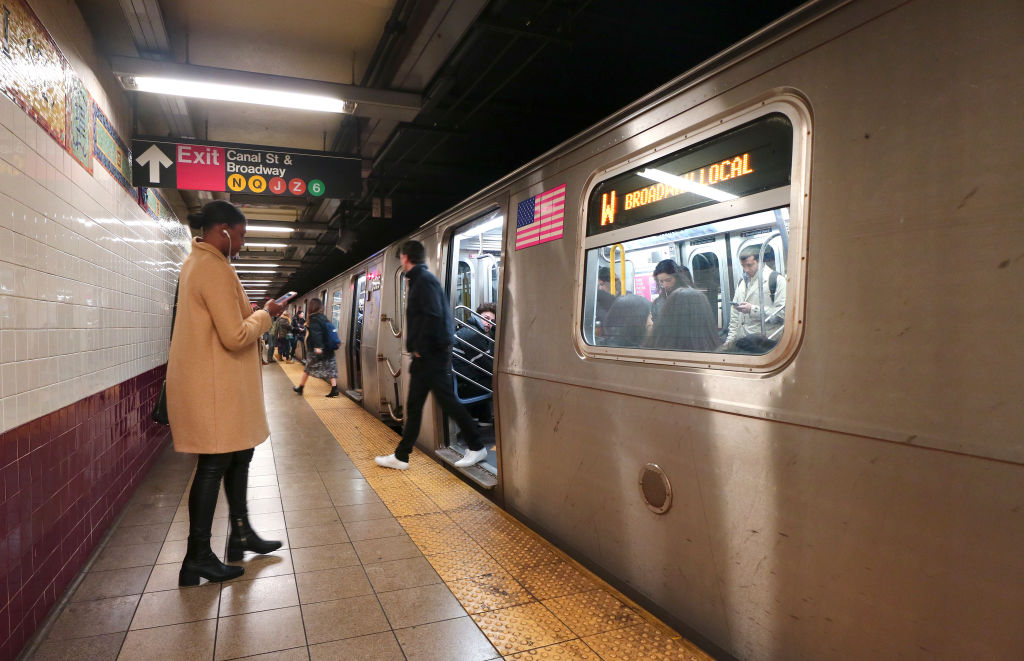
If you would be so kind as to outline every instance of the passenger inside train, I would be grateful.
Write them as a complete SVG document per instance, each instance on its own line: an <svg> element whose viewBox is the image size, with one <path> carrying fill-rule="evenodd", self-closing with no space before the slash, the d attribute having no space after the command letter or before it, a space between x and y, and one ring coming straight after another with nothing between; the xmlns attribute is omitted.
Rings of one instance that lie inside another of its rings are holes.
<svg viewBox="0 0 1024 661"><path fill-rule="evenodd" d="M491 424L493 420L493 412L491 399L494 356L494 338L496 327L496 305L487 301L479 306L466 322L456 317L455 321L457 328L453 350L453 371L456 382L456 390L459 400L467 405L467 409L481 424Z"/></svg>
<svg viewBox="0 0 1024 661"><path fill-rule="evenodd" d="M704 294L692 287L681 287L674 290L667 298L657 319L654 323L648 346L652 348L680 351L699 351L704 352L715 351L722 343L710 306Z"/></svg>
<svg viewBox="0 0 1024 661"><path fill-rule="evenodd" d="M689 269L678 264L672 259L664 259L656 265L653 274L660 295L653 301L651 314L653 322L657 320L669 296L681 287L694 288L694 283Z"/></svg>
<svg viewBox="0 0 1024 661"><path fill-rule="evenodd" d="M652 327L651 304L645 297L628 293L620 297L614 298L614 302L608 312L603 326L604 344L608 346L629 347L643 346Z"/></svg>

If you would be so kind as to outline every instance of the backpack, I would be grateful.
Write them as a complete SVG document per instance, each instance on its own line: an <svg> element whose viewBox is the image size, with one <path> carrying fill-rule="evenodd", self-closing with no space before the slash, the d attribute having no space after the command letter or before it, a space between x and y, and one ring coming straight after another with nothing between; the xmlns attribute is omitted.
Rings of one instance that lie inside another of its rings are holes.
<svg viewBox="0 0 1024 661"><path fill-rule="evenodd" d="M276 339L285 339L291 330L290 320L284 316L280 316L276 325Z"/></svg>
<svg viewBox="0 0 1024 661"><path fill-rule="evenodd" d="M336 328L329 320L325 320L326 347L324 348L332 351L337 350L341 344Z"/></svg>

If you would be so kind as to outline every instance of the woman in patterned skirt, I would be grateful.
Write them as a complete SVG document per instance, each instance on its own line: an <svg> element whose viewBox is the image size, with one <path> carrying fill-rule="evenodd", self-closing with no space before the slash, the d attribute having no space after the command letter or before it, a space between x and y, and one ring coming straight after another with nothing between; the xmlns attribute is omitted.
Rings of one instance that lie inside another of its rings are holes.
<svg viewBox="0 0 1024 661"><path fill-rule="evenodd" d="M331 347L328 318L322 313L322 302L318 299L313 299L308 306L309 318L307 324L307 360L304 372L299 385L293 390L301 396L303 392L304 386L310 376L327 380L331 383L332 389L325 397L337 397L339 393L337 386L337 366L335 358L335 351Z"/></svg>

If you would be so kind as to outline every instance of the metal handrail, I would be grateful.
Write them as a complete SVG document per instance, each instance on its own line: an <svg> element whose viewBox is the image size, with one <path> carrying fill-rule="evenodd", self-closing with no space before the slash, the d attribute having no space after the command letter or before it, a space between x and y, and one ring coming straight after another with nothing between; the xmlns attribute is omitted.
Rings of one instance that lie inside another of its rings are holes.
<svg viewBox="0 0 1024 661"><path fill-rule="evenodd" d="M385 400L387 408L388 415L396 422L400 424L404 422L404 416L400 417L395 415L392 406L391 402L389 400Z"/></svg>
<svg viewBox="0 0 1024 661"><path fill-rule="evenodd" d="M401 373L401 369L395 370L390 362L390 360L388 357L384 357L384 361L390 374L391 374L392 378L397 378Z"/></svg>
<svg viewBox="0 0 1024 661"><path fill-rule="evenodd" d="M401 314L401 280L403 272L400 266L395 273L396 277L394 283L394 297L396 317ZM391 319L382 313L382 321L387 321L389 326L390 331L395 338L401 337L403 330L401 328L396 331Z"/></svg>
<svg viewBox="0 0 1024 661"><path fill-rule="evenodd" d="M457 312L461 310L468 312L470 316L475 317L496 328L498 325L497 320L492 321L485 318L468 307L463 305L457 305L453 312ZM462 320L455 317L456 324L461 324L468 327L475 332L493 343L496 341L488 335L483 333L469 325L468 322Z"/></svg>
<svg viewBox="0 0 1024 661"><path fill-rule="evenodd" d="M758 270L756 274L758 281L758 286L760 310L760 323L762 335L767 335L764 299L764 279L762 275L764 267L764 255L771 239L778 235L781 237L781 232L777 231L773 231L765 239L761 245L758 262Z"/></svg>

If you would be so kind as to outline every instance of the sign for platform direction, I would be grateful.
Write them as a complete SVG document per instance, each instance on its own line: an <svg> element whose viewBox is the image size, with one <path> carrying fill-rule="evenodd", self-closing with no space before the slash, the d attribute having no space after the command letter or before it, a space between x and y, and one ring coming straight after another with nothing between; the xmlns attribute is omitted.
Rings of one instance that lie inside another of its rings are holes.
<svg viewBox="0 0 1024 661"><path fill-rule="evenodd" d="M139 186L188 190L223 191L272 196L300 196L344 198L356 196L362 192L360 159L317 152L278 149L271 147L193 141L175 142L161 140L135 139L132 151L135 156L132 166L133 185Z"/></svg>

